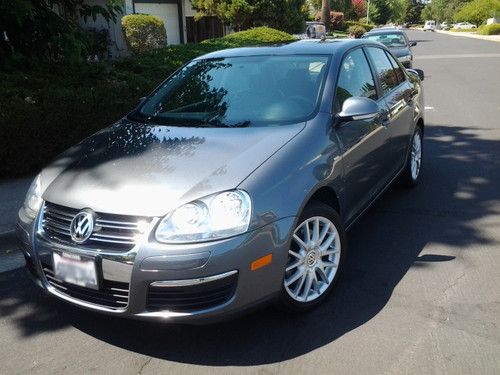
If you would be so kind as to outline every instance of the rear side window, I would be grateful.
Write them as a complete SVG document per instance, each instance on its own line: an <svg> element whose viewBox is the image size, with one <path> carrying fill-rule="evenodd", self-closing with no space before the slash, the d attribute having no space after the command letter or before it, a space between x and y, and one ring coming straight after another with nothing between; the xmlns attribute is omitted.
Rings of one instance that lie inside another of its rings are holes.
<svg viewBox="0 0 500 375"><path fill-rule="evenodd" d="M386 94L396 87L399 83L398 78L395 71L392 66L385 51L380 48L372 47L366 48L372 60L379 80L381 84L383 93Z"/></svg>
<svg viewBox="0 0 500 375"><path fill-rule="evenodd" d="M401 83L405 81L406 79L406 77L402 67L400 65L391 54L387 53L389 60L390 60L395 72L398 79L398 82Z"/></svg>
<svg viewBox="0 0 500 375"><path fill-rule="evenodd" d="M367 97L376 100L377 96L374 79L367 60L362 49L357 49L347 54L341 65L335 96L334 110L339 113L345 100L351 97Z"/></svg>

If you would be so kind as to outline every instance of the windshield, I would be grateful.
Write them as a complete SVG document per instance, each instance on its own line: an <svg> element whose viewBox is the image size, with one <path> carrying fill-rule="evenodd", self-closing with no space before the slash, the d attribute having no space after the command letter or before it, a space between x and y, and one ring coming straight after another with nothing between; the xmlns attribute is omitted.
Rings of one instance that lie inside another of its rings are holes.
<svg viewBox="0 0 500 375"><path fill-rule="evenodd" d="M405 47L407 46L406 41L402 33L389 33L388 34L384 34L366 35L364 38L382 43L383 44L389 48L394 48Z"/></svg>
<svg viewBox="0 0 500 375"><path fill-rule="evenodd" d="M200 60L189 63L161 85L130 117L134 120L176 126L237 127L273 125L303 121L315 112L329 57L316 55L310 56L294 55L292 56L255 56Z"/></svg>

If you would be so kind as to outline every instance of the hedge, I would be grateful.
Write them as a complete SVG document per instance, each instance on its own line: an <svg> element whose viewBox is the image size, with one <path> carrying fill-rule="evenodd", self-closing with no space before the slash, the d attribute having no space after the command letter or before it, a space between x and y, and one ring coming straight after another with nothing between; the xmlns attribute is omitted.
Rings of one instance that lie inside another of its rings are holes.
<svg viewBox="0 0 500 375"><path fill-rule="evenodd" d="M167 38L165 26L163 20L158 16L142 14L131 14L123 17L122 20L122 29L124 37L129 48L134 53L144 53L154 49L163 47L167 45Z"/></svg>
<svg viewBox="0 0 500 375"><path fill-rule="evenodd" d="M146 95L170 74L186 62L200 55L224 48L278 42L285 42L293 39L290 35L274 30L260 28L235 34L205 43L171 46L150 51L143 54L113 61L98 63L52 64L31 60L16 60L0 66L0 150L0 178L17 176L34 173L47 164L58 154L77 142L121 118L138 104L138 98Z"/></svg>
<svg viewBox="0 0 500 375"><path fill-rule="evenodd" d="M477 32L478 34L483 35L500 35L500 24L492 24L488 25L484 25L480 26Z"/></svg>
<svg viewBox="0 0 500 375"><path fill-rule="evenodd" d="M258 27L247 30L229 34L221 38L214 39L203 41L202 44L221 44L234 43L238 44L242 43L247 44L258 44L278 43L289 42L295 40L293 36L285 32L267 27Z"/></svg>
<svg viewBox="0 0 500 375"><path fill-rule="evenodd" d="M359 26L363 27L366 31L370 31L371 30L376 26L372 24L366 24L355 21L346 21L345 24L348 29L351 26Z"/></svg>
<svg viewBox="0 0 500 375"><path fill-rule="evenodd" d="M349 36L352 36L357 39L361 38L366 32L366 30L364 27L357 25L351 25L353 26L349 26L348 31Z"/></svg>

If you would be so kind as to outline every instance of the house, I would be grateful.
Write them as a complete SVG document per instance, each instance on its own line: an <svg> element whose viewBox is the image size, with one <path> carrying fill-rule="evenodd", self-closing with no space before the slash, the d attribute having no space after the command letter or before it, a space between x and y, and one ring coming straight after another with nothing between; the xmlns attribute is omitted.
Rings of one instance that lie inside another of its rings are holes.
<svg viewBox="0 0 500 375"><path fill-rule="evenodd" d="M189 0L125 0L123 12L120 16L116 23L112 22L108 24L102 16L98 16L95 21L91 18L87 19L87 22L80 18L80 24L83 28L102 29L108 29L111 44L110 49L111 56L116 57L128 54L128 50L121 29L121 18L125 15L137 13L149 14L159 16L164 22L167 34L167 43L172 44L195 43L206 39L219 37L223 36L229 32L228 27L223 25L221 21L216 17L204 17L196 22L194 18L195 12ZM86 3L90 5L104 5L107 0L87 0Z"/></svg>

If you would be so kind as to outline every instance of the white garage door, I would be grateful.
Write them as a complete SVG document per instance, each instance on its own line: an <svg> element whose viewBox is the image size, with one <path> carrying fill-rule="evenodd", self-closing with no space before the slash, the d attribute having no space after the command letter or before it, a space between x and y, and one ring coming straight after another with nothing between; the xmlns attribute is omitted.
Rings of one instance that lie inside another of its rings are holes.
<svg viewBox="0 0 500 375"><path fill-rule="evenodd" d="M149 14L159 16L164 21L167 33L167 40L168 44L180 44L179 26L178 11L178 4L172 4L160 3L156 4L146 3L135 3L135 12Z"/></svg>

